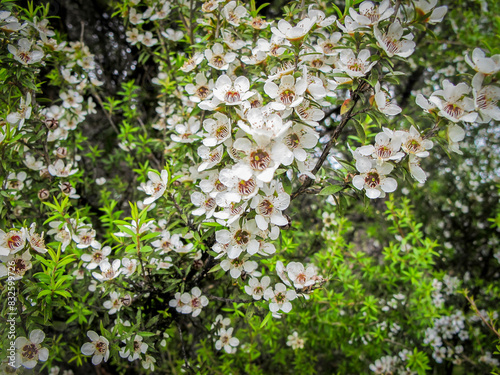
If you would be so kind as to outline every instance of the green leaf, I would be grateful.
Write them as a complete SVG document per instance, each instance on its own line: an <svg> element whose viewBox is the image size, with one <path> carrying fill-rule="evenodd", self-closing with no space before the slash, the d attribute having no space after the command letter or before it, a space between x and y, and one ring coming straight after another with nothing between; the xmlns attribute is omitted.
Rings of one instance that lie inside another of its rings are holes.
<svg viewBox="0 0 500 375"><path fill-rule="evenodd" d="M320 191L319 195L331 195L336 193L344 189L344 186L342 185L331 185L326 187Z"/></svg>
<svg viewBox="0 0 500 375"><path fill-rule="evenodd" d="M270 311L264 319L260 326L260 330L261 329L266 326L268 322L272 317L272 312Z"/></svg>

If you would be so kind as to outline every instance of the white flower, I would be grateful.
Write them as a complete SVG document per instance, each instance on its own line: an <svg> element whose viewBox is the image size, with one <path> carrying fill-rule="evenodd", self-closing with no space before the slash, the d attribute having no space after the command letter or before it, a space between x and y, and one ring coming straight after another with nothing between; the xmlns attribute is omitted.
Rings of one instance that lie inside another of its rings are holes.
<svg viewBox="0 0 500 375"><path fill-rule="evenodd" d="M302 162L306 161L307 153L304 149L311 149L315 147L318 141L319 137L316 131L306 126L300 124L296 124L284 134L283 138L280 141L286 145L289 151L289 153L282 162L285 165L290 165L294 158L298 161Z"/></svg>
<svg viewBox="0 0 500 375"><path fill-rule="evenodd" d="M36 223L32 223L29 230L28 237L28 241L32 249L38 252L39 253L45 253L48 251L45 247L45 245L43 237L43 231L41 235L35 232L36 228Z"/></svg>
<svg viewBox="0 0 500 375"><path fill-rule="evenodd" d="M179 314L182 310L183 305L184 305L181 300L181 294L178 292L176 292L173 299L169 301L169 306L171 307L175 307L177 312L179 312Z"/></svg>
<svg viewBox="0 0 500 375"><path fill-rule="evenodd" d="M122 261L122 274L126 277L131 276L135 271L137 267L138 261L137 259L133 259L123 258Z"/></svg>
<svg viewBox="0 0 500 375"><path fill-rule="evenodd" d="M132 45L134 45L138 43L138 42L142 42L143 38L143 35L138 32L140 31L136 28L133 28L132 31L127 31L126 34L126 41Z"/></svg>
<svg viewBox="0 0 500 375"><path fill-rule="evenodd" d="M404 153L400 151L401 147L403 132L399 131L394 132L387 128L383 128L383 132L377 134L375 138L375 145L370 145L359 147L356 151L363 156L370 156L375 159L376 159L378 164L391 160L398 161L402 159L405 155ZM361 172L365 172L366 171L357 169Z"/></svg>
<svg viewBox="0 0 500 375"><path fill-rule="evenodd" d="M432 11L431 15L423 21L433 24L441 22L447 12L447 6L443 6L433 9L436 5L438 0L414 0L413 3L415 7L416 13L420 17L429 13Z"/></svg>
<svg viewBox="0 0 500 375"><path fill-rule="evenodd" d="M264 293L264 298L269 301L270 301L269 306L271 312L276 313L280 310L286 313L290 312L292 308L290 301L294 300L298 296L294 290L287 290L286 286L281 283L275 284L274 290L270 286Z"/></svg>
<svg viewBox="0 0 500 375"><path fill-rule="evenodd" d="M232 50L239 50L244 47L249 43L240 39L236 39L236 38L233 33L227 30L221 30L222 35L224 43Z"/></svg>
<svg viewBox="0 0 500 375"><path fill-rule="evenodd" d="M204 129L208 132L208 136L203 139L203 144L208 147L212 147L220 144L231 136L231 124L229 118L225 115L221 113L215 113L214 118L206 119L203 123Z"/></svg>
<svg viewBox="0 0 500 375"><path fill-rule="evenodd" d="M116 292L112 292L109 294L110 300L105 301L103 304L104 308L109 309L108 314L112 315L113 314L120 310L123 305L120 295Z"/></svg>
<svg viewBox="0 0 500 375"><path fill-rule="evenodd" d="M413 34L409 34L403 37L404 30L398 20L397 20L389 26L388 32L382 35L378 28L375 25L374 30L374 35L377 40L379 46L384 49L384 50L390 58L395 55L402 57L409 57L414 51L416 45L413 41L408 39L413 38Z"/></svg>
<svg viewBox="0 0 500 375"><path fill-rule="evenodd" d="M168 184L169 174L167 170L162 170L160 174L152 171L148 171L148 177L149 179L147 183L141 183L140 190L151 196L144 200L144 204L148 205L152 203L163 196L164 193Z"/></svg>
<svg viewBox="0 0 500 375"><path fill-rule="evenodd" d="M81 348L82 354L90 356L92 355L92 362L95 366L99 364L104 360L105 363L109 357L109 341L104 337L99 335L94 331L90 330L86 333L92 342L83 344Z"/></svg>
<svg viewBox="0 0 500 375"><path fill-rule="evenodd" d="M480 112L480 119L476 119L477 122L482 122L486 123L493 119L500 122L500 109L497 104L500 97L500 87L493 85L489 85L482 87L484 76L478 73L474 77L472 81L473 92L475 108Z"/></svg>
<svg viewBox="0 0 500 375"><path fill-rule="evenodd" d="M375 4L370 1L365 1L360 4L359 9L359 13L352 8L349 9L349 13L354 21L363 26L372 26L377 24L381 21L390 17L394 13L394 9L389 7L391 2L388 0L384 0L379 4Z"/></svg>
<svg viewBox="0 0 500 375"><path fill-rule="evenodd" d="M218 7L219 3L220 3L224 0L206 0L202 5L202 11L208 13L215 11Z"/></svg>
<svg viewBox="0 0 500 375"><path fill-rule="evenodd" d="M286 39L290 41L297 41L303 39L315 24L316 20L315 18L304 18L295 26L293 26L288 22L282 19L279 20L277 27L272 27L271 30L273 34L281 38Z"/></svg>
<svg viewBox="0 0 500 375"><path fill-rule="evenodd" d="M18 124L18 129L20 130L24 124L24 122L30 118L32 110L31 103L32 100L31 93L28 92L26 95L26 99L22 98L21 97L18 111L14 112L8 114L6 119L9 123L14 124Z"/></svg>
<svg viewBox="0 0 500 375"><path fill-rule="evenodd" d="M387 193L395 191L397 187L397 181L393 178L385 176L392 171L393 167L390 163L384 163L381 165L377 165L366 173L354 176L352 182L354 186L359 190L365 189L367 197L371 199L382 197Z"/></svg>
<svg viewBox="0 0 500 375"><path fill-rule="evenodd" d="M0 255L5 256L9 255L14 254L23 249L26 243L27 236L27 232L25 228L20 229L22 230L12 230L7 233L0 229Z"/></svg>
<svg viewBox="0 0 500 375"><path fill-rule="evenodd" d="M143 368L149 370L153 372L155 368L154 363L156 363L156 359L153 357L149 355L145 355L145 360L141 362Z"/></svg>
<svg viewBox="0 0 500 375"><path fill-rule="evenodd" d="M101 282L111 280L117 277L123 271L118 268L120 268L121 262L119 259L115 259L111 265L108 260L103 261L99 266L100 270L101 270L101 274L94 272L92 274L94 278Z"/></svg>
<svg viewBox="0 0 500 375"><path fill-rule="evenodd" d="M57 241L62 243L61 246L62 251L64 252L65 248L70 244L72 239L70 231L68 229L67 224L60 221L53 221L49 223L49 225L52 229L50 229L46 234L50 235L54 234L54 239Z"/></svg>
<svg viewBox="0 0 500 375"><path fill-rule="evenodd" d="M339 50L335 48L339 45L339 42L342 37L342 33L338 32L334 32L326 35L325 39L319 39L317 43L323 53L328 56L334 56L338 54Z"/></svg>
<svg viewBox="0 0 500 375"><path fill-rule="evenodd" d="M238 222L233 223L229 228L229 230L225 229L217 231L215 234L217 243L227 245L226 251L229 259L234 259L240 256L240 254L244 251L251 255L255 254L259 249L259 242L255 239L256 225L254 220L244 222L244 224L240 226Z"/></svg>
<svg viewBox="0 0 500 375"><path fill-rule="evenodd" d="M155 251L158 251L160 255L166 254L171 251L178 247L181 247L182 245L179 234L175 234L171 235L169 231L163 231L161 238L152 242L151 245L154 247Z"/></svg>
<svg viewBox="0 0 500 375"><path fill-rule="evenodd" d="M134 25L138 25L144 23L143 16L144 15L136 12L138 11L134 8L131 8L129 11L129 19L130 23Z"/></svg>
<svg viewBox="0 0 500 375"><path fill-rule="evenodd" d="M219 101L224 103L227 105L240 105L242 101L246 100L251 97L255 93L249 91L250 85L248 78L241 76L236 78L234 82L226 75L221 75L217 80L213 91L214 95Z"/></svg>
<svg viewBox="0 0 500 375"><path fill-rule="evenodd" d="M31 48L33 42L25 38L21 38L18 42L17 48L9 43L8 48L9 52L13 54L15 59L24 65L34 64L38 62L42 59L44 55L41 49L36 45L32 51Z"/></svg>
<svg viewBox="0 0 500 375"><path fill-rule="evenodd" d="M358 77L362 77L366 75L377 62L373 62L369 63L368 60L371 55L369 49L364 49L359 52L357 57L351 49L343 49L340 54L337 63L339 69L334 69L334 72L339 71L344 72L352 78Z"/></svg>
<svg viewBox="0 0 500 375"><path fill-rule="evenodd" d="M171 138L174 142L185 143L192 143L196 141L196 136L201 136L201 133L199 133L201 125L199 120L194 116L188 118L187 123L184 123L175 125L175 131L179 134L172 134Z"/></svg>
<svg viewBox="0 0 500 375"><path fill-rule="evenodd" d="M26 166L31 169L37 171L42 169L46 166L44 166L44 162L42 160L38 160L38 162L31 154L27 154L26 153L25 158L23 161Z"/></svg>
<svg viewBox="0 0 500 375"><path fill-rule="evenodd" d="M311 68L315 69L324 73L328 73L332 71L332 66L335 62L335 58L330 56L325 56L320 46L315 46L314 51L309 49L305 49L301 51L301 55L300 56L299 61L304 62Z"/></svg>
<svg viewBox="0 0 500 375"><path fill-rule="evenodd" d="M31 332L29 336L29 340L24 337L19 337L15 340L16 354L16 358L15 362L18 369L21 365L27 369L31 369L35 367L38 360L43 362L48 359L49 351L47 348L43 348L40 344L44 341L45 335L40 329L36 329Z"/></svg>
<svg viewBox="0 0 500 375"><path fill-rule="evenodd" d="M242 55L241 60L244 64L251 65L255 65L260 64L266 60L268 55L267 52L258 47L253 49L252 50L252 54L249 56L243 56Z"/></svg>
<svg viewBox="0 0 500 375"><path fill-rule="evenodd" d="M190 293L185 293L180 296L180 301L182 302L181 313L186 314L190 314L194 317L198 316L201 312L202 308L208 305L209 302L207 297L202 295L201 290L197 287L193 287Z"/></svg>
<svg viewBox="0 0 500 375"><path fill-rule="evenodd" d="M195 77L195 83L197 84L190 83L185 86L186 92L190 95L190 100L197 103L203 100L210 99L213 94L212 90L214 86L213 80L208 81L203 73L197 73Z"/></svg>
<svg viewBox="0 0 500 375"><path fill-rule="evenodd" d="M428 150L433 147L433 142L427 139L423 139L417 129L412 125L409 131L402 134L402 148L405 152L409 154L413 154L420 158L427 157L429 154Z"/></svg>
<svg viewBox="0 0 500 375"><path fill-rule="evenodd" d="M353 36L355 32L360 32L358 33L363 34L363 32L359 30L362 26L357 22L353 20L354 19L349 16L345 16L344 19L344 25L341 24L339 20L337 20L337 25L343 32Z"/></svg>
<svg viewBox="0 0 500 375"><path fill-rule="evenodd" d="M304 348L304 339L299 337L297 332L295 330L292 334L287 337L287 341L286 345L289 346L291 346L293 350L302 349Z"/></svg>
<svg viewBox="0 0 500 375"><path fill-rule="evenodd" d="M315 280L316 272L313 266L310 266L306 269L302 263L298 262L291 262L287 265L286 269L288 273L289 280L293 283L293 286L297 289L302 289L315 284Z"/></svg>
<svg viewBox="0 0 500 375"><path fill-rule="evenodd" d="M324 111L312 105L312 104L309 100L305 99L304 101L294 108L295 113L299 116L299 118L307 124L311 126L319 126L318 121L322 120L325 115Z"/></svg>
<svg viewBox="0 0 500 375"><path fill-rule="evenodd" d="M241 119L238 123L239 128L252 137L259 146L267 146L274 140L282 136L292 124L292 121L289 121L284 124L281 116L276 113L272 113L271 107L267 106L262 108L252 108L247 111L246 116L246 122ZM241 147L245 148L249 143L245 140L236 140L233 146L244 151ZM247 122L251 125L249 126L245 123Z"/></svg>
<svg viewBox="0 0 500 375"><path fill-rule="evenodd" d="M447 132L449 141L449 145L448 146L449 150L459 154L462 155L462 151L460 151L459 146L460 148L459 142L461 142L465 137L465 131L460 126L456 125L452 125L448 127Z"/></svg>
<svg viewBox="0 0 500 375"><path fill-rule="evenodd" d="M52 176L63 177L67 177L72 175L78 172L78 169L72 169L72 163L68 163L66 166L64 163L61 159L58 159L55 163L48 166L48 170L49 172Z"/></svg>
<svg viewBox="0 0 500 375"><path fill-rule="evenodd" d="M477 72L485 75L489 75L497 73L500 69L500 54L497 54L490 57L486 57L485 52L478 48L474 48L472 55L472 59L467 53L465 56L465 61Z"/></svg>
<svg viewBox="0 0 500 375"><path fill-rule="evenodd" d="M68 92L61 92L59 96L63 101L63 107L67 109L73 108L76 109L81 108L81 102L82 104L84 98L77 91L71 90L66 91Z"/></svg>
<svg viewBox="0 0 500 375"><path fill-rule="evenodd" d="M222 10L222 14L231 25L235 26L239 26L241 19L241 18L245 17L249 14L248 13L245 7L241 5L237 6L236 5L236 1L231 1L225 5Z"/></svg>
<svg viewBox="0 0 500 375"><path fill-rule="evenodd" d="M165 3L164 1L162 8L160 9L158 9L153 13L149 19L152 21L164 19L168 16L171 10L171 3L167 1Z"/></svg>
<svg viewBox="0 0 500 375"><path fill-rule="evenodd" d="M184 33L180 30L174 30L170 28L169 28L160 34L163 36L167 39L172 41L176 42L182 39L184 35Z"/></svg>
<svg viewBox="0 0 500 375"><path fill-rule="evenodd" d="M271 98L277 100L271 103L272 108L276 110L282 110L295 107L301 103L304 99L302 95L304 94L307 88L307 80L300 78L295 81L294 75L286 75L281 77L280 84L279 86L269 80L264 86L265 93Z"/></svg>
<svg viewBox="0 0 500 375"><path fill-rule="evenodd" d="M216 332L219 332L220 327L225 329L231 322L230 318L226 317L227 318L223 318L221 314L218 314L214 322L211 326L210 330L216 329Z"/></svg>
<svg viewBox="0 0 500 375"><path fill-rule="evenodd" d="M420 159L415 155L410 153L409 158L409 170L412 177L420 183L424 183L426 181L427 177L425 171L421 168L419 163Z"/></svg>
<svg viewBox="0 0 500 375"><path fill-rule="evenodd" d="M26 181L26 185L29 185L30 180L26 180L27 176L26 172L22 171L18 173L12 172L8 174L6 181L6 185L7 189L17 190L18 191L22 191L24 187Z"/></svg>
<svg viewBox="0 0 500 375"><path fill-rule="evenodd" d="M148 344L144 343L143 341L143 337L139 335L135 335L133 345L133 349L132 353L124 347L119 353L120 357L123 358L127 358L128 356L128 361L132 362L133 361L140 358L141 354L145 354L148 348Z"/></svg>
<svg viewBox="0 0 500 375"><path fill-rule="evenodd" d="M268 287L270 283L270 279L268 276L264 276L260 281L256 278L250 278L249 282L247 283L250 285L245 286L245 291L247 294L252 296L254 300L259 300L263 297L264 293L264 292Z"/></svg>
<svg viewBox="0 0 500 375"><path fill-rule="evenodd" d="M223 152L223 146L222 144L217 147L211 151L207 146L200 146L197 151L198 155L202 158L203 162L198 166L198 172L201 172L205 170L213 167L218 164L222 160Z"/></svg>
<svg viewBox="0 0 500 375"><path fill-rule="evenodd" d="M236 57L236 53L231 52L225 53L223 46L219 43L215 43L212 47L205 50L205 57L208 61L208 65L218 70L227 70L229 67L229 63L233 62Z"/></svg>
<svg viewBox="0 0 500 375"><path fill-rule="evenodd" d="M158 43L158 39L154 38L152 32L148 31L143 35L141 42L148 47L151 47L157 44Z"/></svg>
<svg viewBox="0 0 500 375"><path fill-rule="evenodd" d="M315 19L315 22L317 26L322 27L327 27L333 24L336 20L336 16L332 16L326 17L323 11L318 10L314 8L315 4L310 4L308 10L308 17L311 19Z"/></svg>
<svg viewBox="0 0 500 375"><path fill-rule="evenodd" d="M250 26L257 30L262 30L266 28L275 21L272 21L268 22L257 16L257 17L252 18L251 22L249 22Z"/></svg>
<svg viewBox="0 0 500 375"><path fill-rule="evenodd" d="M100 243L95 240L96 232L92 228L87 226L84 226L79 228L74 232L72 236L73 240L79 245L76 246L80 249L84 249L90 246L95 249L100 249L101 247Z"/></svg>
<svg viewBox="0 0 500 375"><path fill-rule="evenodd" d="M24 253L15 255L11 254L7 256L0 255L0 259L3 263L0 264L0 277L5 277L7 276L12 277L16 280L21 279L28 270L32 268L31 258L32 257L28 249ZM9 267L5 266L11 262L13 262L13 266L9 265Z"/></svg>
<svg viewBox="0 0 500 375"><path fill-rule="evenodd" d="M261 188L265 195L258 195L253 198L250 205L256 212L255 220L258 227L262 230L267 230L269 223L274 225L283 226L288 224L288 220L284 217L282 213L290 204L290 196L282 190L282 186L273 184L267 188Z"/></svg>
<svg viewBox="0 0 500 375"><path fill-rule="evenodd" d="M204 58L202 54L200 53L195 53L193 56L185 61L180 69L182 71L185 73L189 72L195 69L197 65L198 65L202 62Z"/></svg>
<svg viewBox="0 0 500 375"><path fill-rule="evenodd" d="M248 260L249 256L241 257L234 259L228 260L230 259L224 259L221 263L221 268L225 271L229 271L232 278L236 279L240 277L243 271L247 274L252 274L256 270L258 266L257 262Z"/></svg>
<svg viewBox="0 0 500 375"><path fill-rule="evenodd" d="M81 256L81 260L86 263L85 268L92 270L96 268L103 262L107 260L107 256L110 255L111 251L112 250L110 246L106 246L101 249L100 248L96 249L93 249L92 254L82 254Z"/></svg>
<svg viewBox="0 0 500 375"><path fill-rule="evenodd" d="M455 86L447 80L443 80L443 89L434 92L429 99L429 101L435 104L440 110L438 114L454 122L462 121L467 122L475 122L478 113L474 112L474 101L470 98L464 96L470 93L470 88L467 84L462 82Z"/></svg>
<svg viewBox="0 0 500 375"><path fill-rule="evenodd" d="M230 354L235 352L236 348L239 344L239 340L237 338L233 337L232 338L233 328L231 327L226 330L225 328L221 328L218 333L220 336L219 340L216 341L215 346L216 350L221 350L223 347L226 352Z"/></svg>
<svg viewBox="0 0 500 375"><path fill-rule="evenodd" d="M214 215L213 214L217 206L215 199L211 197L200 192L195 192L191 194L191 201L195 206L199 207L191 213L196 216L206 215L207 220Z"/></svg>

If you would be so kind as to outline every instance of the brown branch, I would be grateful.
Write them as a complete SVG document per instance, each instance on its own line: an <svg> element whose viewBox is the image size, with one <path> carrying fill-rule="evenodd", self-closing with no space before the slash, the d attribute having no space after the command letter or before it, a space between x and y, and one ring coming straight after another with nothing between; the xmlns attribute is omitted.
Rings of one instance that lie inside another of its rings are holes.
<svg viewBox="0 0 500 375"><path fill-rule="evenodd" d="M184 341L182 331L179 323L177 321L176 323L177 327L179 335L180 335L181 345L182 352L185 363L186 368L192 373L194 373L193 369L190 366L187 358Z"/></svg>
<svg viewBox="0 0 500 375"><path fill-rule="evenodd" d="M216 296L212 295L208 295L206 296L210 299L219 301L227 303L248 303L250 304L256 302L253 300L248 300L236 299L232 299L221 297Z"/></svg>
<svg viewBox="0 0 500 375"><path fill-rule="evenodd" d="M96 99L104 113L108 121L118 135L120 133L117 127L113 121L110 114L108 112L104 107L103 102L101 98L95 89L92 89L92 94L95 99Z"/></svg>
<svg viewBox="0 0 500 375"><path fill-rule="evenodd" d="M491 319L487 320L486 319L479 311L478 307L477 307L473 298L468 296L468 291L466 290L461 294L463 294L466 299L467 299L475 313L482 321L496 336L500 338L500 334L496 329L493 322Z"/></svg>
<svg viewBox="0 0 500 375"><path fill-rule="evenodd" d="M313 170L312 169L312 174L316 174L322 166L326 159L332 147L333 147L344 128L350 119L354 116L353 111L356 105L360 98L358 93L356 90L353 94L353 104L352 106L345 115L343 115L340 123L335 129L333 133L331 138L327 144ZM300 195L313 184L314 180L308 177L305 182L291 195L291 201Z"/></svg>

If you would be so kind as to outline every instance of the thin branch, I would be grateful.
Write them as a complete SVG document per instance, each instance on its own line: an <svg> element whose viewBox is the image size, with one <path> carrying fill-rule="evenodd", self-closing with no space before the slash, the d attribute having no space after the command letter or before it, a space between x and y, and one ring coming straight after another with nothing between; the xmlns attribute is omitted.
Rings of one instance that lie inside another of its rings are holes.
<svg viewBox="0 0 500 375"><path fill-rule="evenodd" d="M496 329L493 322L489 317L489 321L480 313L478 307L477 307L473 298L468 296L468 292L466 289L463 293L464 297L467 299L475 313L490 330L496 335L500 338L500 334Z"/></svg>
<svg viewBox="0 0 500 375"><path fill-rule="evenodd" d="M349 120L354 116L353 111L356 105L360 98L358 92L353 92L353 105L343 117L339 125L335 129L333 133L331 138L327 144L320 157L316 165L312 171L312 174L316 174L322 166L328 156L329 152L336 142L341 133ZM308 179L300 186L298 190L294 192L291 196L291 201L300 195L313 184L314 180L310 178L306 178Z"/></svg>
<svg viewBox="0 0 500 375"><path fill-rule="evenodd" d="M185 345L181 328L179 323L177 321L176 323L181 342L182 353L184 358L186 368L190 370L193 374L194 373L193 369L190 366L187 357L185 347Z"/></svg>
<svg viewBox="0 0 500 375"><path fill-rule="evenodd" d="M92 94L99 104L109 122L117 134L119 134L120 133L117 127L113 121L110 115L106 110L104 107L103 102L101 98L97 92L93 89L92 92Z"/></svg>
<svg viewBox="0 0 500 375"><path fill-rule="evenodd" d="M227 303L248 303L250 304L256 302L253 300L248 300L236 299L232 299L221 297L216 296L212 295L205 295L210 299L215 300Z"/></svg>

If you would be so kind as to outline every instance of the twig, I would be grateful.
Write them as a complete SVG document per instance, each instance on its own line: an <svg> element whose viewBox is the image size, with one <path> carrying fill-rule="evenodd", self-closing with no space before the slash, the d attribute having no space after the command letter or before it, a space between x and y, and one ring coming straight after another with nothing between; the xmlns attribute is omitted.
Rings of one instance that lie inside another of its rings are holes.
<svg viewBox="0 0 500 375"><path fill-rule="evenodd" d="M500 338L500 333L496 330L492 321L491 322L491 318L488 322L485 317L480 313L473 299L473 298L468 296L468 292L466 289L463 293L464 297L467 299L475 313L483 322L488 328Z"/></svg>
<svg viewBox="0 0 500 375"><path fill-rule="evenodd" d="M93 89L92 92L92 94L99 104L101 108L104 112L106 117L113 128L118 135L120 133L117 127L114 123L110 115L106 110L104 107L103 102L98 93Z"/></svg>
<svg viewBox="0 0 500 375"><path fill-rule="evenodd" d="M177 321L176 323L178 330L178 332L180 336L181 342L181 346L184 359L185 363L185 366L193 373L194 373L193 369L190 366L187 357L185 349L185 346L182 331L179 323Z"/></svg>
<svg viewBox="0 0 500 375"><path fill-rule="evenodd" d="M316 174L319 170L325 161L331 149L334 145L348 121L353 117L352 113L356 105L360 98L358 93L354 91L353 96L353 105L343 117L339 125L335 129L333 133L331 138L327 144L313 170L312 169L312 174ZM291 201L297 197L313 184L314 180L309 177L291 196Z"/></svg>
<svg viewBox="0 0 500 375"><path fill-rule="evenodd" d="M253 303L256 301L252 300L232 299L221 297L220 297L212 295L208 295L206 296L210 299L228 303Z"/></svg>

